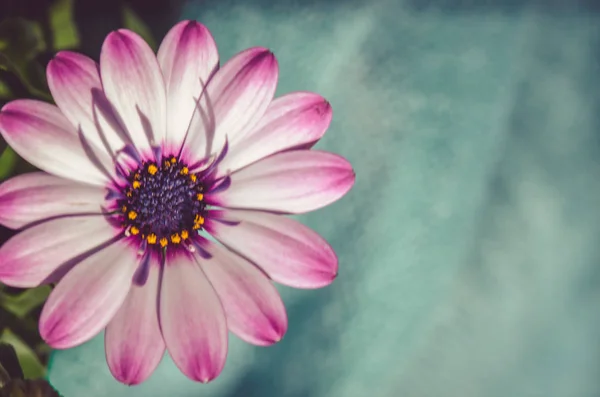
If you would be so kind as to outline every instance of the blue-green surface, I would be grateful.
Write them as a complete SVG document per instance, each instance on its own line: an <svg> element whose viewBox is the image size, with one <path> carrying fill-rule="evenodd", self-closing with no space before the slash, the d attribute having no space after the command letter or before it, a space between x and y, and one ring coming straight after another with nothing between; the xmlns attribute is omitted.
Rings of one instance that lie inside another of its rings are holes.
<svg viewBox="0 0 600 397"><path fill-rule="evenodd" d="M289 312L289 332L278 345L268 348L251 347L232 337L228 361L222 375L210 385L194 384L179 373L167 357L147 383L130 389L113 381L105 364L102 336L80 347L54 354L49 379L65 397L143 396L298 397L422 396L427 397L592 397L600 395L600 345L600 249L598 245L600 226L600 15L582 1L368 1L213 1L188 3L183 17L199 19L212 30L224 60L248 46L269 46L280 59L280 93L296 90L314 90L329 99L335 112L332 127L318 147L345 155L354 165L358 176L354 191L336 204L300 218L328 239L340 256L340 275L331 287L315 291L281 290Z"/></svg>

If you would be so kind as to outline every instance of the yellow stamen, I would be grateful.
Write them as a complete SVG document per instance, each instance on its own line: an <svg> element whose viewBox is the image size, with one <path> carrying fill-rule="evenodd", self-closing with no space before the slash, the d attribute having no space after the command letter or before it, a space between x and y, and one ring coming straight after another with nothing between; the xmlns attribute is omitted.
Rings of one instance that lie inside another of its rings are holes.
<svg viewBox="0 0 600 397"><path fill-rule="evenodd" d="M196 195L198 201L202 201L204 197L205 196L201 193L198 193L197 196Z"/></svg>
<svg viewBox="0 0 600 397"><path fill-rule="evenodd" d="M183 167L180 172L182 175L186 175L190 172L189 171L188 167Z"/></svg>
<svg viewBox="0 0 600 397"><path fill-rule="evenodd" d="M131 220L135 220L137 217L137 213L134 211L129 211L128 216L129 219Z"/></svg>
<svg viewBox="0 0 600 397"><path fill-rule="evenodd" d="M153 233L151 233L151 234L147 236L147 242L150 244L155 244L157 240L157 236Z"/></svg>
<svg viewBox="0 0 600 397"><path fill-rule="evenodd" d="M133 235L135 235L139 234L139 230L136 226L132 226L130 229L130 233Z"/></svg>
<svg viewBox="0 0 600 397"><path fill-rule="evenodd" d="M186 230L182 230L181 233L181 238L185 240L186 239L189 237L189 232Z"/></svg>
<svg viewBox="0 0 600 397"><path fill-rule="evenodd" d="M162 237L160 240L160 245L163 247L167 246L168 242L167 238L166 237Z"/></svg>
<svg viewBox="0 0 600 397"><path fill-rule="evenodd" d="M167 160L164 161L164 166L167 167L171 166L170 165L170 162Z"/></svg>
<svg viewBox="0 0 600 397"><path fill-rule="evenodd" d="M139 173L135 173L134 175L134 179L137 180L139 180L141 178L141 174Z"/></svg>
<svg viewBox="0 0 600 397"><path fill-rule="evenodd" d="M122 209L122 212L127 212L127 206L125 205L123 205L121 209Z"/></svg>
<svg viewBox="0 0 600 397"><path fill-rule="evenodd" d="M141 187L141 182L140 182L136 180L136 182L135 180L132 184L132 187L135 189L139 189L137 188Z"/></svg>
<svg viewBox="0 0 600 397"><path fill-rule="evenodd" d="M177 244L181 242L181 238L178 233L171 235L171 241L175 244Z"/></svg>
<svg viewBox="0 0 600 397"><path fill-rule="evenodd" d="M148 166L148 170L149 174L154 175L157 173L158 169L157 165L151 164Z"/></svg>
<svg viewBox="0 0 600 397"><path fill-rule="evenodd" d="M197 178L195 174L191 174L190 176L190 180L193 182L196 182Z"/></svg>
<svg viewBox="0 0 600 397"><path fill-rule="evenodd" d="M176 159L175 157L171 157L170 162L173 164L175 164L177 160Z"/></svg>
<svg viewBox="0 0 600 397"><path fill-rule="evenodd" d="M126 195L128 198L132 197L132 192L131 190L127 190Z"/></svg>
<svg viewBox="0 0 600 397"><path fill-rule="evenodd" d="M197 214L195 217L194 222L193 229L196 230L200 229L200 227L204 224L205 220L202 216Z"/></svg>

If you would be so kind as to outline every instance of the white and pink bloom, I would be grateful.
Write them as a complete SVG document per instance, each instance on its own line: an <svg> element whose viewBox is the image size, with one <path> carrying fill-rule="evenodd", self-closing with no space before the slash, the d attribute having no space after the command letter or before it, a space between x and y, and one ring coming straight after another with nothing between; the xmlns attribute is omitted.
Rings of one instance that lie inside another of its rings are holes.
<svg viewBox="0 0 600 397"><path fill-rule="evenodd" d="M166 349L180 370L191 379L206 383L220 374L227 356L228 330L251 344L268 345L279 341L287 330L287 312L272 281L298 288L317 288L330 284L337 274L337 258L331 247L316 232L281 214L296 214L315 210L334 202L348 192L356 179L350 164L338 155L310 149L324 134L331 120L331 107L321 96L307 92L295 92L273 100L278 76L278 63L269 49L253 48L243 51L220 67L216 46L210 32L200 23L185 20L174 27L164 39L156 56L140 37L126 29L110 33L103 44L99 65L90 58L71 52L61 52L48 64L47 75L50 89L57 106L33 100L16 100L5 105L0 112L0 131L13 150L43 171L17 176L0 185L0 224L23 230L0 248L0 282L19 288L58 282L41 313L40 332L49 345L60 349L81 345L105 329L106 358L112 374L120 381L131 385L142 382L154 371ZM221 243L207 239L208 233Z"/></svg>

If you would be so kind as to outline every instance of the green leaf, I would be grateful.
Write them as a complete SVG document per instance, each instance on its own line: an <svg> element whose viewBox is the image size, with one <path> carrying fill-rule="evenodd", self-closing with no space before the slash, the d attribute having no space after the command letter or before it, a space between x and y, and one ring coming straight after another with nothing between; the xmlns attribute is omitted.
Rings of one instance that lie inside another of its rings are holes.
<svg viewBox="0 0 600 397"><path fill-rule="evenodd" d="M16 350L25 378L32 379L44 377L46 373L44 366L42 365L34 351L15 334L6 328L0 337L0 342L4 342L12 345Z"/></svg>
<svg viewBox="0 0 600 397"><path fill-rule="evenodd" d="M73 18L73 0L59 0L50 7L50 13L49 18L51 28L54 34L53 47L55 49L76 48L79 44L80 39Z"/></svg>
<svg viewBox="0 0 600 397"><path fill-rule="evenodd" d="M38 53L45 50L46 47L41 28L37 23L20 18L9 18L4 20L0 24L0 51L7 57L18 63L29 61L35 58Z"/></svg>
<svg viewBox="0 0 600 397"><path fill-rule="evenodd" d="M5 54L0 51L0 67L15 74L31 94L52 102L52 98L48 91L43 69L40 65L35 62L25 63L16 63Z"/></svg>
<svg viewBox="0 0 600 397"><path fill-rule="evenodd" d="M43 37L41 28L38 23L19 18L10 18L0 22L0 69L6 70L15 74L31 94L47 100L52 100L47 86L44 69L36 59L36 56L46 49L46 45Z"/></svg>
<svg viewBox="0 0 600 397"><path fill-rule="evenodd" d="M4 308L20 318L24 318L30 311L39 306L44 302L52 289L47 285L39 287L27 290L18 295L14 296L0 293L0 303Z"/></svg>
<svg viewBox="0 0 600 397"><path fill-rule="evenodd" d="M12 148L8 147L4 151L0 157L0 180L6 179L13 174L13 172L16 166L17 162L19 158ZM6 142L2 141L1 146L4 147Z"/></svg>
<svg viewBox="0 0 600 397"><path fill-rule="evenodd" d="M0 80L0 100L5 100L11 98L13 94L12 93L10 89L4 82Z"/></svg>

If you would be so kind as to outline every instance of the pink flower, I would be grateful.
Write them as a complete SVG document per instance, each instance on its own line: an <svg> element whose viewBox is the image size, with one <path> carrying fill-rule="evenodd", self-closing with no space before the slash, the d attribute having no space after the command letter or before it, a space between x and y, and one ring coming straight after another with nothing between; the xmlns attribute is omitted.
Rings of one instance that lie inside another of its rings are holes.
<svg viewBox="0 0 600 397"><path fill-rule="evenodd" d="M337 274L337 257L327 242L307 227L280 214L299 214L323 207L341 198L354 185L354 172L345 158L309 148L322 137L331 120L331 106L317 94L298 91L273 100L279 69L274 55L266 48L252 48L239 53L220 68L215 42L206 27L192 20L178 23L164 39L156 56L138 35L124 29L110 33L103 44L99 65L81 54L60 51L47 67L48 82L57 106L33 100L16 100L1 108L0 132L16 152L43 171L15 177L0 185L0 222L11 228L24 229L0 248L0 281L11 286L28 287L60 281L45 304L40 321L40 334L49 345L62 350L84 343L105 329L106 359L114 377L125 384L138 384L155 370L166 348L179 369L191 379L207 383L220 374L227 356L228 330L249 343L266 346L281 340L288 326L284 305L271 281L298 288L317 288L330 284ZM209 233L223 245L205 238Z"/></svg>

